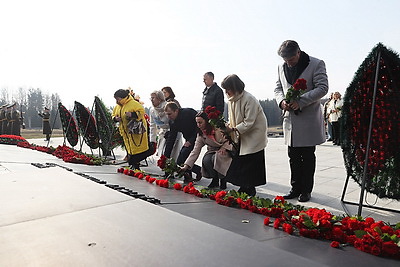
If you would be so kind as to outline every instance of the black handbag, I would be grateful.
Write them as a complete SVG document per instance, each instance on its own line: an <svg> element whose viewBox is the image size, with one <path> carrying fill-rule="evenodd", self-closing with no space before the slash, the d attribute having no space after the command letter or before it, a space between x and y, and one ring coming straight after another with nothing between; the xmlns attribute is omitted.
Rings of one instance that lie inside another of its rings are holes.
<svg viewBox="0 0 400 267"><path fill-rule="evenodd" d="M146 128L141 120L131 119L133 120L129 121L127 125L128 131L131 134L142 134L146 132Z"/></svg>

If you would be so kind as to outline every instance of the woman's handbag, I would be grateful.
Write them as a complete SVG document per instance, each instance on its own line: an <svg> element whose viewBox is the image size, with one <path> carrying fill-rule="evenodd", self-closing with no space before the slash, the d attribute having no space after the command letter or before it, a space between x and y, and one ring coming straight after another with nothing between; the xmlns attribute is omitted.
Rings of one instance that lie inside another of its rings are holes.
<svg viewBox="0 0 400 267"><path fill-rule="evenodd" d="M141 120L131 119L133 120L129 121L127 125L128 131L131 134L142 134L146 132L146 128Z"/></svg>

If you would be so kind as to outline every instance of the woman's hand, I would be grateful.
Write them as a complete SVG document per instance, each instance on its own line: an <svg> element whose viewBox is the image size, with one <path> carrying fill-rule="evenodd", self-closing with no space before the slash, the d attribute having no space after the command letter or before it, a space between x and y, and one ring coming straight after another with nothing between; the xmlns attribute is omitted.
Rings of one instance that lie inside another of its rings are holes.
<svg viewBox="0 0 400 267"><path fill-rule="evenodd" d="M189 166L187 165L185 165L179 169L178 173L182 173L187 171L189 168Z"/></svg>
<svg viewBox="0 0 400 267"><path fill-rule="evenodd" d="M227 153L226 149L220 148L222 149L220 149L216 152L221 155L226 155Z"/></svg>

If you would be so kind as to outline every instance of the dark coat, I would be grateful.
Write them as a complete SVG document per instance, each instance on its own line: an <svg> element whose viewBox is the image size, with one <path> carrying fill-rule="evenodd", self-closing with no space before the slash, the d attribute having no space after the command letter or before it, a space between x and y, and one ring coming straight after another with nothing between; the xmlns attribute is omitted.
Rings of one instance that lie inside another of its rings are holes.
<svg viewBox="0 0 400 267"><path fill-rule="evenodd" d="M7 127L7 123L6 112L5 110L1 110L0 113L0 134L6 134L7 130L6 131Z"/></svg>
<svg viewBox="0 0 400 267"><path fill-rule="evenodd" d="M19 136L21 135L20 131L22 123L22 119L19 111L15 110L13 110L7 114L8 119L9 117L8 124L8 128L9 134Z"/></svg>
<svg viewBox="0 0 400 267"><path fill-rule="evenodd" d="M50 113L47 111L46 111L42 113L37 114L41 117L42 117L43 130L43 134L51 134L50 117Z"/></svg>
<svg viewBox="0 0 400 267"><path fill-rule="evenodd" d="M169 158L173 148L178 132L181 132L185 140L194 145L197 135L197 125L195 119L197 113L194 109L190 108L180 108L178 114L177 118L173 121L169 120L170 130L166 142L166 146L165 150L164 155Z"/></svg>
<svg viewBox="0 0 400 267"><path fill-rule="evenodd" d="M213 106L223 114L224 110L224 95L222 89L216 84L218 83L214 83L209 89L205 88L203 92L202 109L203 111L208 106Z"/></svg>

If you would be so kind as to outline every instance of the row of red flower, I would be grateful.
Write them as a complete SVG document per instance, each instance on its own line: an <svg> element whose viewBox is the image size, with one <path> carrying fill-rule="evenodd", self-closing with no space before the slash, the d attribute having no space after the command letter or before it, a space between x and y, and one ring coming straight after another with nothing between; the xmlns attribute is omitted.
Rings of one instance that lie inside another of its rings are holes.
<svg viewBox="0 0 400 267"><path fill-rule="evenodd" d="M298 235L310 238L330 240L332 247L340 247L348 245L354 246L357 249L377 256L390 257L400 259L400 223L393 227L388 224L381 221L376 221L370 217L364 219L360 217L336 216L324 209L308 208L298 205L294 205L286 201L282 196L278 196L273 200L257 197L251 197L244 193L240 193L234 190L227 191L216 191L204 188L200 190L196 189L192 182L183 187L180 183L174 183L167 179L157 179L140 171L135 171L128 168L120 168L116 171L120 173L138 178L165 188L173 188L202 198L206 197L216 201L219 204L231 207L238 207L249 211L267 216L264 220L264 225L270 225L272 217L276 218L273 223L273 227L277 229L281 229L287 233L293 235Z"/></svg>
<svg viewBox="0 0 400 267"><path fill-rule="evenodd" d="M22 137L13 135L0 135L0 144L11 144L16 145L20 147L27 148L51 154L61 159L66 162L90 165L101 165L103 161L100 158L77 151L65 145L55 148L51 146L50 147L42 146L31 144Z"/></svg>
<svg viewBox="0 0 400 267"><path fill-rule="evenodd" d="M26 141L22 142L18 142L17 146L30 149L39 151L51 154L61 159L65 162L82 164L91 165L102 165L102 160L93 156L77 151L65 145L56 147L57 148L34 145Z"/></svg>

